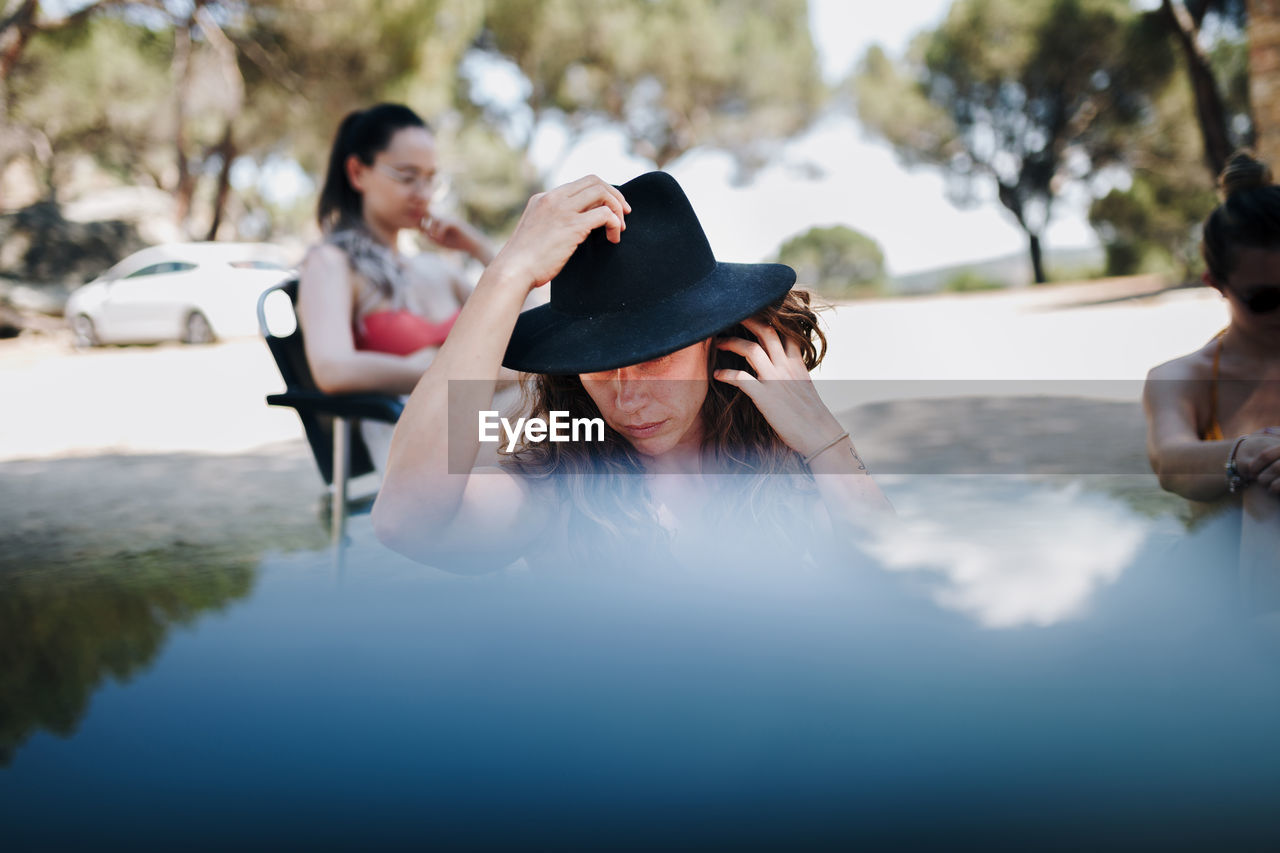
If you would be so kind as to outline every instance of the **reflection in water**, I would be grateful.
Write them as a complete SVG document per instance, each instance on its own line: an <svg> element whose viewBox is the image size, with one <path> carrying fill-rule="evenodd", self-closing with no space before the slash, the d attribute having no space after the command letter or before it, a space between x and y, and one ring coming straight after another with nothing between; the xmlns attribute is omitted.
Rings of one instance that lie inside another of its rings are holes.
<svg viewBox="0 0 1280 853"><path fill-rule="evenodd" d="M1258 642L1216 591L1234 579L1209 570L1215 545L1198 533L1172 550L1162 536L1177 529L1101 491L998 478L919 477L891 484L921 570L882 570L854 558L800 572L796 561L700 566L694 571L546 577L530 572L460 578L409 564L376 547L359 519L345 572L335 578L327 555L269 556L258 569L155 574L140 566L98 577L5 578L4 648L24 673L24 706L49 705L63 687L42 688L41 660L83 694L112 674L150 670L123 689L101 690L72 739L31 736L0 777L0 824L20 848L339 847L753 849L1082 849L1278 849L1274 804L1280 796L1280 741L1273 735L1280 694L1274 648ZM242 595L246 599L191 631L167 632L170 626ZM921 577L943 583L921 596Z"/></svg>
<svg viewBox="0 0 1280 853"><path fill-rule="evenodd" d="M892 491L901 526L871 543L867 550L891 571L929 573L941 579L932 596L941 606L966 613L987 627L1047 626L1082 613L1096 590L1115 581L1132 561L1147 538L1150 523L1119 502L1103 494L1086 492L1078 480L1056 488L1006 477L916 477L898 482Z"/></svg>
<svg viewBox="0 0 1280 853"><path fill-rule="evenodd" d="M0 574L0 766L8 765L23 742L41 728L64 737L73 736L96 691L108 677L124 684L153 664L174 627L191 625L202 615L248 596L254 584L256 559L235 558L222 563L205 548L123 555L113 562L66 572L48 567L36 570L11 569Z"/></svg>

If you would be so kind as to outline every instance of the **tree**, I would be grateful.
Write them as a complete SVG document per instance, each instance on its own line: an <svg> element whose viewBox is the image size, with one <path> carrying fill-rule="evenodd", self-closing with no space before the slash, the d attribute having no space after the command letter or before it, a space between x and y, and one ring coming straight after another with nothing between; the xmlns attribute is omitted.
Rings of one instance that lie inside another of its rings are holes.
<svg viewBox="0 0 1280 853"><path fill-rule="evenodd" d="M878 292L884 286L885 274L883 253L878 243L868 236L846 226L838 225L829 227L815 227L786 241L780 248L777 261L796 268L798 281L830 296L841 297Z"/></svg>
<svg viewBox="0 0 1280 853"><path fill-rule="evenodd" d="M1187 280L1198 263L1196 226L1213 208L1216 200L1213 192L1202 185L1179 183L1152 173L1135 172L1129 190L1112 190L1091 206L1089 216L1106 249L1108 275L1125 275L1144 271L1169 273L1179 280Z"/></svg>
<svg viewBox="0 0 1280 853"><path fill-rule="evenodd" d="M1127 188L1114 188L1092 204L1089 217L1107 251L1107 271L1114 276L1148 271L1169 274L1182 281L1192 278L1199 269L1199 226L1215 205L1214 181L1217 173L1209 170L1202 123L1197 118L1197 96L1191 75L1175 73L1153 97L1147 117L1127 138L1128 150L1124 156L1131 182ZM1218 44L1209 53L1226 72L1215 71L1215 76L1229 81L1225 91L1239 90L1242 74L1238 45ZM1159 34L1166 26L1157 10L1142 24L1158 37L1153 49L1159 49ZM1187 60L1176 50L1179 66ZM1166 35L1166 49L1174 50Z"/></svg>
<svg viewBox="0 0 1280 853"><path fill-rule="evenodd" d="M6 0L0 8L0 171L25 152L30 152L47 173L51 169L52 151L48 137L37 127L25 126L12 120L10 84L15 68L19 66L32 40L39 35L50 35L81 28L92 17L101 11L126 5L116 0L100 0L83 4L73 12L62 17L48 15L38 0Z"/></svg>
<svg viewBox="0 0 1280 853"><path fill-rule="evenodd" d="M40 142L24 152L36 162L49 198L57 198L59 187L75 173L77 163L87 159L120 182L163 185L166 167L172 163L167 148L171 137L169 121L156 114L156 106L169 98L169 46L164 35L108 17L96 17L80 26L41 34L29 44L10 81L9 126ZM13 156L24 156L20 149Z"/></svg>
<svg viewBox="0 0 1280 853"><path fill-rule="evenodd" d="M527 104L534 120L524 142L526 146L539 121L561 118L572 134L604 123L623 130L632 152L664 167L695 146L718 147L733 154L745 175L763 163L780 143L806 128L825 98L804 0L489 0L480 44L484 49L513 62L531 84Z"/></svg>
<svg viewBox="0 0 1280 853"><path fill-rule="evenodd" d="M1148 108L1148 93L1171 72L1167 51L1143 51L1146 33L1133 26L1139 15L1126 0L956 0L942 26L916 39L903 62L894 63L878 48L869 49L853 81L859 115L866 126L889 141L907 163L939 166L950 179L949 194L960 205L977 201L976 184L993 182L997 197L1027 235L1035 281L1046 281L1041 237L1052 216L1054 201L1067 182L1089 180L1106 167L1123 163L1124 135L1139 123Z"/></svg>
<svg viewBox="0 0 1280 853"><path fill-rule="evenodd" d="M1213 185L1232 149L1253 143L1254 126L1248 96L1248 58L1244 30L1244 7L1240 0L1194 0L1186 3L1164 3L1146 14L1137 25L1148 33L1148 51L1166 50L1175 58L1178 71L1151 98L1151 107L1143 121L1127 138L1129 148L1124 157L1132 181L1128 189L1115 188L1092 204L1089 217L1107 250L1108 273L1160 272L1184 281L1197 277L1201 264L1198 249L1200 225L1216 203Z"/></svg>
<svg viewBox="0 0 1280 853"><path fill-rule="evenodd" d="M466 215L498 230L509 224L541 181L528 162L528 147L542 122L562 122L574 134L605 125L621 128L635 150L663 166L696 145L731 150L746 174L812 119L824 98L804 0L485 0L141 0L92 3L57 27L39 16L38 4L10 0L6 9L36 10L30 20L9 15L0 33L21 33L9 82L13 93L5 127L43 142L40 153L24 140L21 156L40 160L38 179L52 188L87 159L121 182L146 181L173 193L178 217L193 236L214 236L231 213L253 220L253 234L271 233L268 194L231 187L234 164L298 163L310 175L320 175L337 122L345 112L381 100L406 101L431 121ZM478 97L465 71L475 57L492 59L525 75L529 94L510 114L498 114Z"/></svg>

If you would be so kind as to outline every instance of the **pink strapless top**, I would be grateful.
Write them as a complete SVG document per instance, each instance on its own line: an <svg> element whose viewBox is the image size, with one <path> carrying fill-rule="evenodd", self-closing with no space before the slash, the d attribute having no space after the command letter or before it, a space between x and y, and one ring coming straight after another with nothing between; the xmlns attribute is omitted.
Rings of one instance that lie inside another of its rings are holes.
<svg viewBox="0 0 1280 853"><path fill-rule="evenodd" d="M373 351L397 355L408 355L426 347L440 346L445 340L460 312L439 323L433 323L408 310L374 312L363 317L363 331L356 330L355 341L357 350Z"/></svg>

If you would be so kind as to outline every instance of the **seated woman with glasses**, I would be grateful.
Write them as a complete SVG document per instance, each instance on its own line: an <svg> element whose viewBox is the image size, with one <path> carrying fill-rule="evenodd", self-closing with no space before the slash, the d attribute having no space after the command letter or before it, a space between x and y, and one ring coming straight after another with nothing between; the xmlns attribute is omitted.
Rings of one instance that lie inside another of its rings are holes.
<svg viewBox="0 0 1280 853"><path fill-rule="evenodd" d="M1207 267L1203 280L1222 294L1230 308L1230 324L1198 351L1151 369L1143 392L1148 424L1148 455L1163 488L1196 502L1240 502L1244 509L1240 564L1248 572L1266 571L1265 584L1280 593L1280 503L1280 187L1272 183L1270 169L1245 151L1232 156L1218 181L1223 199L1204 224L1202 248ZM1255 575L1249 586L1256 588L1265 579Z"/></svg>
<svg viewBox="0 0 1280 853"><path fill-rule="evenodd" d="M331 393L374 392L409 394L443 343L472 288L454 265L428 251L408 259L398 250L398 238L404 229L422 233L437 247L464 252L485 265L495 253L487 239L465 223L434 215L430 206L439 181L435 139L424 121L407 106L381 104L346 115L336 132L318 205L318 220L325 238L308 252L301 268L297 314L304 333L308 363L319 389ZM363 423L363 435L379 465L385 459L391 431L384 424Z"/></svg>

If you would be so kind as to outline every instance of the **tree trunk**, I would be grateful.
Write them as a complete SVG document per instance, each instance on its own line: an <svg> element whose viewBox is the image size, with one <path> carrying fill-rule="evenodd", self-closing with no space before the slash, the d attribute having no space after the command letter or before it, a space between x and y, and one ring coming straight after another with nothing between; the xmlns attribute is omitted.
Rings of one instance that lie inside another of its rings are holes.
<svg viewBox="0 0 1280 853"><path fill-rule="evenodd" d="M187 153L187 120L186 97L189 85L191 44L191 21L174 25L174 54L172 62L173 102L175 121L174 141L177 178L174 188L176 224L186 234L195 188L196 176L192 172Z"/></svg>
<svg viewBox="0 0 1280 853"><path fill-rule="evenodd" d="M1232 147L1226 123L1226 111L1208 57L1198 43L1199 28L1191 13L1180 3L1176 5L1170 0L1162 0L1161 11L1182 49L1195 99L1197 119L1203 141L1205 166L1210 170L1212 180L1216 181L1232 152Z"/></svg>
<svg viewBox="0 0 1280 853"><path fill-rule="evenodd" d="M232 135L232 123L228 120L223 136L215 150L222 160L217 179L211 224L205 240L214 241L222 221L230 188L229 175L236 151Z"/></svg>
<svg viewBox="0 0 1280 853"><path fill-rule="evenodd" d="M1036 284L1041 284L1047 281L1044 272L1040 236L1028 223L1022 199L1016 186L998 180L997 184L999 201L1014 217L1019 226L1028 236L1033 277ZM1044 223L1041 227L1048 223L1048 206L1046 206Z"/></svg>
<svg viewBox="0 0 1280 853"><path fill-rule="evenodd" d="M1035 284L1042 284L1047 282L1047 278L1044 271L1041 240L1038 234L1028 232L1030 254L1034 280Z"/></svg>
<svg viewBox="0 0 1280 853"><path fill-rule="evenodd" d="M36 19L39 3L34 0L24 0L11 16L0 24L0 82L7 82L11 71L17 63L31 36L37 29Z"/></svg>

